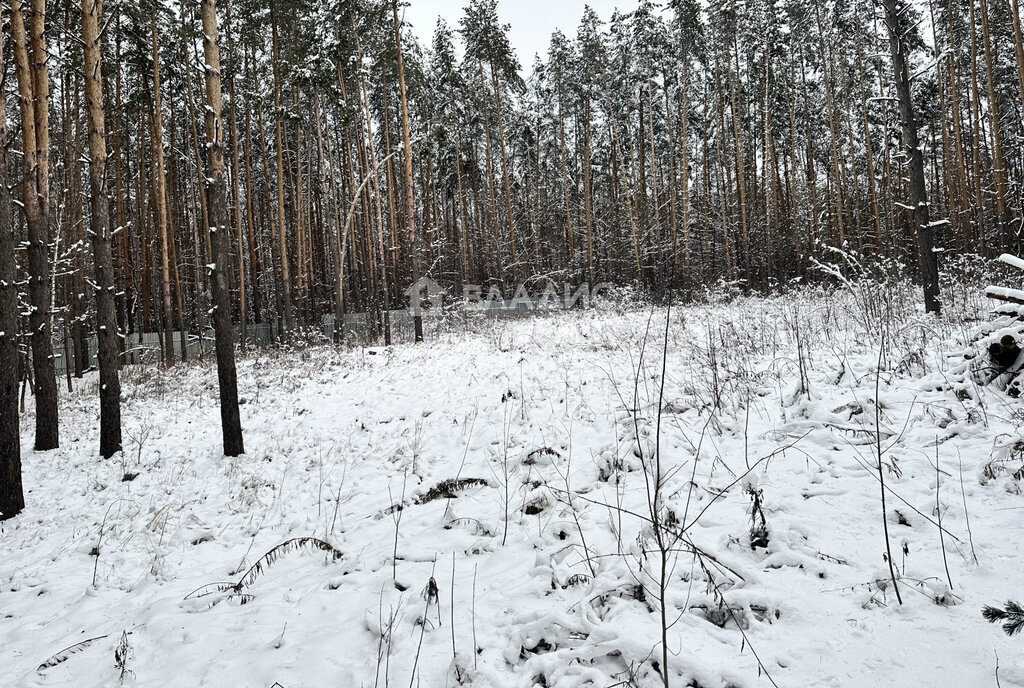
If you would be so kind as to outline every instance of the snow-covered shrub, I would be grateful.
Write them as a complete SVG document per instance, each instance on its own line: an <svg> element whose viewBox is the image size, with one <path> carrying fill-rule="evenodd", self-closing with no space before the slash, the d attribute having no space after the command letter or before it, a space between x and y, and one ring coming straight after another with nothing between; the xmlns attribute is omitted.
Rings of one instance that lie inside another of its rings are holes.
<svg viewBox="0 0 1024 688"><path fill-rule="evenodd" d="M883 255L865 254L849 248L823 247L833 260L825 262L814 260L813 264L818 271L835 282L852 299L850 315L862 333L873 335L890 330L891 325L906 322L913 316L920 300L917 289L911 280L906 266L898 259Z"/></svg>
<svg viewBox="0 0 1024 688"><path fill-rule="evenodd" d="M986 317L990 310L991 304L984 294L984 286L1003 281L1008 275L1004 264L988 260L976 254L964 253L960 254L948 253L944 254L940 266L940 285L943 320L956 327L968 327L978 323Z"/></svg>

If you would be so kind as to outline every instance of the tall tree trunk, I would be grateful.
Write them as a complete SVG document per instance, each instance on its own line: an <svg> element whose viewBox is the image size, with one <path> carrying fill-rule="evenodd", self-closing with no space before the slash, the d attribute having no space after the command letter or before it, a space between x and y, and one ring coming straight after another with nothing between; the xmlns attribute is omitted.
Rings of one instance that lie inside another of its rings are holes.
<svg viewBox="0 0 1024 688"><path fill-rule="evenodd" d="M231 65L230 77L228 81L228 92L230 100L230 126L232 165L231 172L233 204L233 217L237 247L238 297L238 307L240 331L240 343L243 353L246 349L248 314L246 292L246 279L245 242L243 231L243 220L240 175L240 163L238 117L238 102L236 98L235 77L237 70L237 61L231 33L231 1L228 0L226 8L228 58Z"/></svg>
<svg viewBox="0 0 1024 688"><path fill-rule="evenodd" d="M36 415L35 448L38 452L59 447L57 391L51 332L51 285L49 267L49 82L44 32L45 18L45 0L31 0L30 37L25 34L23 0L11 0L11 31L22 121L24 183L22 202L28 226L29 295L32 308L29 318L31 333L32 360L36 386Z"/></svg>
<svg viewBox="0 0 1024 688"><path fill-rule="evenodd" d="M151 140L154 156L154 199L156 220L161 241L161 288L164 334L164 363L169 366L174 364L173 325L173 311L171 291L171 250L168 225L166 177L164 163L162 105L156 13L151 18L152 51L153 63L153 115Z"/></svg>
<svg viewBox="0 0 1024 688"><path fill-rule="evenodd" d="M731 123L734 151L734 161L736 177L737 201L741 245L738 248L737 260L742 260L742 272L748 287L752 286L753 275L752 256L749 235L746 190L746 170L744 150L744 143L741 135L742 121L742 115L738 101L738 82L739 78L732 68L731 56L726 55L726 61L727 79L729 84ZM739 66L738 55L736 68L738 72Z"/></svg>
<svg viewBox="0 0 1024 688"><path fill-rule="evenodd" d="M245 185L245 198L246 240L248 252L248 262L252 277L250 281L252 292L252 309L253 321L256 325L262 322L261 312L261 268L256 246L252 174L252 138L251 113L248 107L245 113L245 138L244 155Z"/></svg>
<svg viewBox="0 0 1024 688"><path fill-rule="evenodd" d="M1001 115L995 85L994 65L995 57L989 26L989 16L987 0L980 0L983 44L985 52L987 93L993 143L993 172L996 188L997 223L1002 232L1007 232L1009 221L1006 202L1007 185L1006 180L1006 169L1002 138ZM1003 237L1004 241L1009 237Z"/></svg>
<svg viewBox="0 0 1024 688"><path fill-rule="evenodd" d="M281 117L281 83L279 65L279 44L276 11L276 0L270 0L270 8L272 35L272 50L275 116L276 170L277 212L278 234L284 316L286 333L290 335L294 328L294 320L288 250L286 236L286 225L284 203L283 143Z"/></svg>
<svg viewBox="0 0 1024 688"><path fill-rule="evenodd" d="M1024 37L1022 34L1019 4L1019 0L1011 0L1010 5L1011 12L1009 17L1013 30L1014 43L1016 62L1016 69L1018 81L1018 86L1021 98L1024 99Z"/></svg>
<svg viewBox="0 0 1024 688"><path fill-rule="evenodd" d="M490 66L491 79L494 93L499 132L499 140L505 201L506 217L509 236L510 256L512 267L513 280L518 280L519 270L517 264L514 223L508 157L504 124L504 118L500 84L493 61Z"/></svg>
<svg viewBox="0 0 1024 688"><path fill-rule="evenodd" d="M564 99L562 77L560 76L558 86L557 104L558 112L558 137L563 207L565 226L565 245L567 260L567 264L570 269L570 275L575 267L575 250L574 246L572 217L570 205L570 195L567 164L565 137L565 119L563 111L563 103Z"/></svg>
<svg viewBox="0 0 1024 688"><path fill-rule="evenodd" d="M970 45L972 122L971 120L972 138L972 163L974 199L977 235L980 239L982 254L987 256L988 252L987 248L988 240L986 229L985 208L983 192L982 166L981 161L983 135L981 113L981 101L978 83L977 55L978 54L975 5L974 0L969 0L969 21L968 26L971 34Z"/></svg>
<svg viewBox="0 0 1024 688"><path fill-rule="evenodd" d="M583 157L582 161L583 173L584 215L586 233L588 276L591 288L595 285L594 246L593 190L591 143L591 122L592 118L589 98L584 98L584 104L582 113L583 121Z"/></svg>
<svg viewBox="0 0 1024 688"><path fill-rule="evenodd" d="M0 522L12 518L24 509L25 503L22 481L20 437L20 422L18 400L19 366L17 362L20 356L18 343L19 315L16 256L17 239L8 174L8 158L7 113L4 106L0 111L0 361L4 362L0 367ZM0 35L0 74L7 73L4 58L6 54Z"/></svg>
<svg viewBox="0 0 1024 688"><path fill-rule="evenodd" d="M858 31L855 36L856 71L861 108L867 181L869 193L870 212L873 231L873 242L876 249L880 247L881 235L880 214L876 187L874 161L869 121L868 100L865 87L865 76L863 68L863 62L864 58L860 35ZM858 14L860 6L858 3Z"/></svg>
<svg viewBox="0 0 1024 688"><path fill-rule="evenodd" d="M211 222L209 229L215 261L210 268L214 310L213 317L218 374L224 455L233 457L244 453L239 410L228 275L230 270L230 227L228 219L224 162L221 79L217 21L215 0L202 0L203 43L205 60L206 108L206 143L209 154L207 180Z"/></svg>
<svg viewBox="0 0 1024 688"><path fill-rule="evenodd" d="M414 185L410 127L410 118L406 90L400 28L398 13L398 0L392 0L394 31L401 104L405 171L404 189L405 195L405 215L407 238L412 258L412 289L418 288L419 272L419 243L415 225ZM421 311L417 310L414 314L414 337L416 342L423 342L423 324Z"/></svg>
<svg viewBox="0 0 1024 688"><path fill-rule="evenodd" d="M923 157L918 139L917 124L912 101L910 81L905 50L907 46L906 28L902 13L898 9L896 0L882 0L885 22L888 32L904 143L908 158L908 168L912 204L917 237L920 268L924 284L924 299L927 312L936 313L940 312L938 272L926 191Z"/></svg>
<svg viewBox="0 0 1024 688"><path fill-rule="evenodd" d="M106 459L121 449L120 383L118 373L119 338L115 298L114 272L108 214L109 210L106 177L106 135L103 104L100 33L102 10L101 0L82 0L82 26L85 86L89 127L88 139L89 143L91 220L90 231L94 254L98 344L98 360L100 380L100 454Z"/></svg>

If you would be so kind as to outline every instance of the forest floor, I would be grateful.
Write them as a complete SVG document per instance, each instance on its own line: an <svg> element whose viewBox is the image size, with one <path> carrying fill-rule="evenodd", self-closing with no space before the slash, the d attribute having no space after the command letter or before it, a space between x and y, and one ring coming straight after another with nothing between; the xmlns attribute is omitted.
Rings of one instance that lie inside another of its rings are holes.
<svg viewBox="0 0 1024 688"><path fill-rule="evenodd" d="M217 686L307 688L334 686L664 686L661 635L667 636L669 685L713 687L1024 687L1024 645L981 618L981 606L1024 597L1024 516L1022 402L965 378L956 357L971 330L963 314L927 319L893 295L870 304L861 295L807 290L788 296L729 299L667 311L621 306L443 328L425 344L377 348L310 348L249 352L238 364L247 455L222 457L213 362L124 370L124 456L97 458L97 378L87 377L61 399L61 450L31 452L31 410L22 423L28 508L0 530L0 686ZM893 563L903 604L898 603L887 560L877 453L880 447ZM661 465L659 532L649 522L658 455Z"/></svg>

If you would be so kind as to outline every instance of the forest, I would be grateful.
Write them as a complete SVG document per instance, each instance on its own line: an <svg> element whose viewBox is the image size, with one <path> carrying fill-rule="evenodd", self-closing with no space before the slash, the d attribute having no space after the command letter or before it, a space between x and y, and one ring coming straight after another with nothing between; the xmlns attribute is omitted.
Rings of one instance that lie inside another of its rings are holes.
<svg viewBox="0 0 1024 688"><path fill-rule="evenodd" d="M823 579L851 558L798 542L796 518L763 506L833 494L813 486L776 493L766 466L805 453L810 484L868 477L853 506L873 515L880 482L885 554L851 583L856 617L922 591L933 607L971 606L968 624L981 619L955 577L1018 595L1004 580L986 582L971 537L998 539L996 522L971 533L967 502L986 513L1012 508L1024 477L1018 403L1024 290L989 288L1004 305L993 322L981 291L1024 254L1024 40L1018 0L629 0L608 16L586 6L574 31L553 30L545 54L519 55L497 0L466 0L457 22L411 27L404 0L3 0L0 7L0 519L25 561L41 561L28 520L74 508L92 548L69 572L91 570L91 586L136 593L137 575L167 586L185 575L177 540L202 548L212 574L243 578L196 592L247 605L250 587L279 556L306 549L344 563L365 588L386 572L389 591L370 594L366 652L377 642L377 685L388 685L392 650L403 679L491 685L589 685L551 658L602 624L522 633L500 661L476 635L477 563L472 570L473 619L455 607L456 583L465 594L468 559L486 550L495 576L510 558L569 539L578 562L551 553L551 587L557 597L585 585L601 598L600 622L619 596L656 617L635 627L657 647L571 657L598 672L591 685L744 685L751 676L787 675L786 647L763 662L751 624L779 623L794 556ZM486 325L459 310L465 293L540 294L605 284L611 297L571 313ZM718 673L674 655L672 613L695 611L746 658L743 671ZM944 568L913 573L889 528L932 527ZM402 514L436 499L444 494L444 514L410 517L420 537L444 522L432 562L399 534ZM343 524L372 516L367 543L395 542L354 565L342 554ZM753 525L697 543L690 531L713 505ZM450 666L419 656L436 605L436 629L451 622ZM455 515L467 491L495 489L501 518ZM285 475L253 467L282 457L306 464L291 506L281 500ZM138 646L121 618L114 666L124 684ZM897 456L927 442L935 449L910 476L933 481L905 485ZM427 607L416 619L398 614L410 583L400 564L413 568ZM168 513L192 503L189 488L220 505L172 525ZM437 287L428 317L406 308L424 278ZM540 545L509 526L556 511L565 524L535 526ZM721 552L739 541L772 560L764 569ZM442 623L435 569L450 566L451 601ZM407 395L423 378L449 391L429 403ZM708 586L703 602L673 598L673 582ZM253 543L284 528L291 537L259 559ZM207 551L250 543L233 570ZM253 685L276 685L268 668L237 666ZM793 671L794 685L859 685ZM75 507L56 500L63 479L82 486ZM623 515L639 519L636 552L623 542ZM853 513L814 507L808 514L837 526ZM174 619L179 612L134 597L131 606ZM1004 670L1003 685L1024 685L1020 662ZM931 670L982 683L943 664L936 648ZM129 555L132 533L145 531L146 551ZM316 396L344 418L335 433ZM349 494L350 470L375 486ZM572 450L573 422L594 431ZM630 472L644 477L637 495L621 486ZM476 652L456 649L469 622ZM352 457L387 457L372 473ZM407 343L394 322L408 314L413 330ZM680 460L661 462L663 433ZM586 451L595 466L572 466L573 452ZM119 540L125 559L109 554L104 538ZM144 494L158 514L131 511ZM601 508L617 513L618 525L599 524ZM464 374L478 382L453 402ZM742 587L749 579L765 586L764 599ZM346 666L348 680L363 686L368 676ZM3 579L20 591L22 566ZM39 665L40 675L81 648ZM550 419L542 398L564 405ZM945 627L928 616L929 639ZM135 572L132 555L152 560Z"/></svg>
<svg viewBox="0 0 1024 688"><path fill-rule="evenodd" d="M249 324L274 323L280 339L347 312L366 312L389 343L388 312L405 304L405 291L423 274L458 293L465 284L505 286L609 282L684 299L717 282L749 291L785 288L837 247L917 265L936 309L937 254L994 256L1020 248L1024 53L1017 0L910 3L767 1L698 3L694 0L642 1L604 22L588 6L573 37L554 31L547 54L533 56L528 79L498 15L497 0L473 0L455 27L439 22L426 46L404 22L402 3L370 0L222 0L210 9L219 32L218 115L208 123L211 94L200 3L141 0L86 4L38 0L11 4L5 19L6 180L16 206L2 223L10 264L4 331L23 335L6 353L53 407L49 342L73 341L66 371L79 378L89 366L88 333L116 329L122 352L134 334L157 332L165 365L188 356L187 339L210 327L212 312L228 311L244 345ZM95 14L101 29L84 53L83 12ZM218 258L212 226L225 228L225 254ZM105 149L92 161L95 121ZM113 305L89 294L113 291Z"/></svg>

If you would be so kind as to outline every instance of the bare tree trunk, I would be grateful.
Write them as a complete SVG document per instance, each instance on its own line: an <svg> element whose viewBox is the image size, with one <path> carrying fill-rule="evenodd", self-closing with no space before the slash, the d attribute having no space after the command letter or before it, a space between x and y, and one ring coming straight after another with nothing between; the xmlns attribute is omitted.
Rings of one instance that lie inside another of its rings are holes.
<svg viewBox="0 0 1024 688"><path fill-rule="evenodd" d="M11 0L11 31L22 121L24 183L22 200L28 226L29 293L32 309L29 317L33 370L36 382L36 417L35 450L41 451L59 447L57 391L51 332L51 289L48 248L49 242L49 81L44 33L45 15L45 0L31 0L30 39L26 35L22 0ZM29 40L31 44L31 59L29 53Z"/></svg>
<svg viewBox="0 0 1024 688"><path fill-rule="evenodd" d="M572 272L575 267L575 254L572 217L570 205L570 198L565 139L565 120L563 110L563 101L564 97L562 83L560 78L558 86L557 106L558 110L558 137L563 205L563 211L565 218L565 243L567 263Z"/></svg>
<svg viewBox="0 0 1024 688"><path fill-rule="evenodd" d="M997 223L1001 231L1007 233L1009 220L1006 202L1007 185L1006 180L1006 168L1002 140L1001 114L995 88L994 64L995 60L994 49L990 36L987 0L980 0L980 7L983 43L986 65L986 78L993 145L993 172L996 188ZM1009 237L1003 236L1004 241Z"/></svg>
<svg viewBox="0 0 1024 688"><path fill-rule="evenodd" d="M230 115L230 123L232 166L232 190L234 202L233 217L237 246L238 294L238 305L240 332L240 345L243 352L246 350L248 315L246 292L246 279L245 242L243 230L243 221L240 176L240 158L238 137L238 104L235 87L235 75L237 71L237 60L231 34L231 0L227 4L227 32L228 58L231 65L230 77L228 81L228 92L231 104Z"/></svg>
<svg viewBox="0 0 1024 688"><path fill-rule="evenodd" d="M509 166L504 125L504 118L500 86L495 66L493 61L490 66L491 78L494 94L499 132L499 141L501 157L501 165L505 195L506 217L509 235L510 257L512 268L513 279L517 281L519 272L517 264L514 223L511 192Z"/></svg>
<svg viewBox="0 0 1024 688"><path fill-rule="evenodd" d="M234 341L231 318L231 302L228 284L230 228L228 218L225 180L221 82L218 31L215 0L202 0L203 41L205 61L206 107L206 143L209 153L207 183L211 225L209 229L215 261L212 265L211 276L214 309L213 316L218 373L224 453L231 458L244 453L238 401L237 380L234 356Z"/></svg>
<svg viewBox="0 0 1024 688"><path fill-rule="evenodd" d="M272 39L272 51L274 86L276 158L277 170L276 175L278 236L284 313L286 334L291 335L294 325L290 270L286 237L286 227L284 201L283 143L281 117L281 89L279 65L279 46L277 24L275 9L276 0L270 0Z"/></svg>
<svg viewBox="0 0 1024 688"><path fill-rule="evenodd" d="M417 288L416 283L419 279L419 242L415 227L414 185L409 112L406 90L397 0L392 0L398 74L401 104L405 170L405 219L409 245L412 257L412 277L413 289ZM423 342L423 328L422 315L418 310L414 314L414 337L416 342ZM513 259L515 254L513 245L512 251Z"/></svg>
<svg viewBox="0 0 1024 688"><path fill-rule="evenodd" d="M1019 6L1018 0L1011 0L1010 5L1011 10L1010 19L1013 29L1014 43L1019 91L1022 99L1024 99L1024 38L1022 34Z"/></svg>
<svg viewBox="0 0 1024 688"><path fill-rule="evenodd" d="M20 422L18 402L19 367L16 363L20 356L18 344L19 312L17 281L15 225L8 174L8 143L6 106L0 109L0 361L5 361L0 367L0 521L11 519L25 508L21 469L20 438ZM0 74L6 73L4 39L0 35Z"/></svg>
<svg viewBox="0 0 1024 688"><path fill-rule="evenodd" d="M885 23L888 31L904 144L907 150L911 197L916 228L920 267L924 285L925 311L937 314L940 310L937 261L935 256L926 190L923 157L918 139L917 126L912 100L909 75L906 58L905 26L895 0L882 0Z"/></svg>
<svg viewBox="0 0 1024 688"><path fill-rule="evenodd" d="M98 352L100 383L100 454L105 458L109 458L121 449L120 383L118 373L119 343L115 297L114 273L109 224L106 173L106 135L103 102L100 35L101 0L82 0L82 28L85 84L89 129L91 225L90 230L95 263Z"/></svg>
<svg viewBox="0 0 1024 688"><path fill-rule="evenodd" d="M169 366L174 364L173 339L173 310L171 292L171 264L167 206L167 197L163 145L163 127L157 27L155 12L151 22L153 69L153 103L154 113L151 139L154 155L154 200L157 222L161 245L161 289L163 313L164 339L164 363Z"/></svg>
<svg viewBox="0 0 1024 688"><path fill-rule="evenodd" d="M591 133L591 112L589 99L585 99L583 111L583 135L584 139L582 164L583 172L584 214L586 233L588 276L591 287L595 284L594 247L593 192L592 186Z"/></svg>

